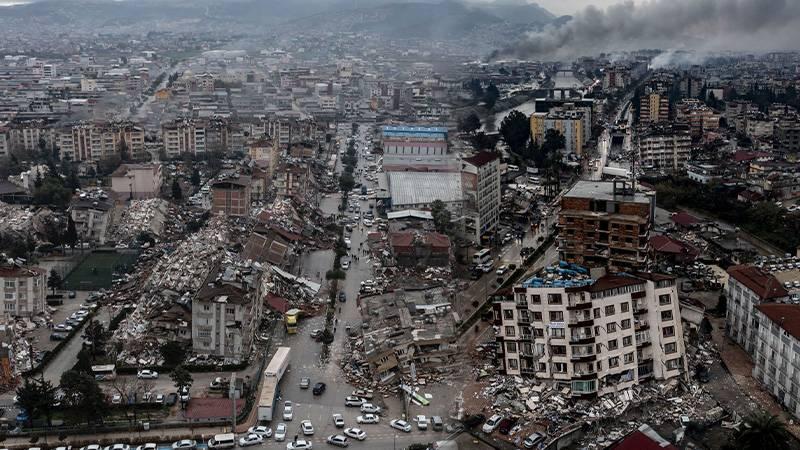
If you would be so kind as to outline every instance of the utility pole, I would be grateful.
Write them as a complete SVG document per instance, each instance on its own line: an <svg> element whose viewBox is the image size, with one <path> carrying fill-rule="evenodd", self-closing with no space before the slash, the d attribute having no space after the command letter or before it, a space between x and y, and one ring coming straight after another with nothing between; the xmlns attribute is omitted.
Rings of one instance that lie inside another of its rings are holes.
<svg viewBox="0 0 800 450"><path fill-rule="evenodd" d="M236 432L237 419L236 396L236 372L232 372L231 374L229 388L229 395L232 400L232 433Z"/></svg>

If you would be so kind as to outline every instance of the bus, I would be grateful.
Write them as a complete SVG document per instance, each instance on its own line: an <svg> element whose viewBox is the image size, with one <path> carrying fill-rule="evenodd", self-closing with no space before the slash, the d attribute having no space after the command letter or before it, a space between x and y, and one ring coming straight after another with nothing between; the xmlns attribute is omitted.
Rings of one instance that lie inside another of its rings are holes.
<svg viewBox="0 0 800 450"><path fill-rule="evenodd" d="M105 365L95 365L91 366L92 373L97 381L108 381L116 379L116 368L114 364L107 364Z"/></svg>
<svg viewBox="0 0 800 450"><path fill-rule="evenodd" d="M473 255L472 263L476 265L480 264L484 264L491 260L491 249L482 249Z"/></svg>
<svg viewBox="0 0 800 450"><path fill-rule="evenodd" d="M287 334L296 334L297 330L297 323L301 310L294 308L290 309L284 314L285 318L285 323Z"/></svg>

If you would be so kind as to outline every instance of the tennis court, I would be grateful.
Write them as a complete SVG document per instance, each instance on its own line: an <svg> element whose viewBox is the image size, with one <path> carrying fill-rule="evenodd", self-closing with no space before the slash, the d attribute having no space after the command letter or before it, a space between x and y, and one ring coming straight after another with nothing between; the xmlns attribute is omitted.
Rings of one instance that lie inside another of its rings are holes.
<svg viewBox="0 0 800 450"><path fill-rule="evenodd" d="M120 274L128 272L137 259L137 253L133 251L127 251L124 253L113 251L95 251L84 258L67 276L65 282L65 286L67 290L97 290L103 288L111 288L115 273Z"/></svg>

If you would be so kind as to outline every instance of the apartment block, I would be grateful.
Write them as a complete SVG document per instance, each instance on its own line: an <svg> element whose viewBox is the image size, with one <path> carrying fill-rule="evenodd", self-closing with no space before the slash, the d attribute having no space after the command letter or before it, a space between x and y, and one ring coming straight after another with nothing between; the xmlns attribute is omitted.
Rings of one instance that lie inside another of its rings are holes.
<svg viewBox="0 0 800 450"><path fill-rule="evenodd" d="M111 174L111 190L120 198L133 200L134 199L145 199L158 197L163 180L162 175L162 166L159 164L122 164Z"/></svg>
<svg viewBox="0 0 800 450"><path fill-rule="evenodd" d="M113 204L105 201L89 199L80 199L72 203L70 207L70 214L76 226L77 233L82 241L92 241L101 244L106 243L106 235L113 221Z"/></svg>
<svg viewBox="0 0 800 450"><path fill-rule="evenodd" d="M642 131L638 142L639 150L639 160L641 165L646 168L654 168L671 171L676 171L684 169L691 155L692 138L688 132L674 127L651 127Z"/></svg>
<svg viewBox="0 0 800 450"><path fill-rule="evenodd" d="M581 155L583 150L587 133L584 129L585 122L584 117L584 111L577 109L571 109L555 108L547 113L533 113L530 118L531 138L537 145L541 145L544 141L547 131L553 129L558 131L565 137L565 148L566 152Z"/></svg>
<svg viewBox="0 0 800 450"><path fill-rule="evenodd" d="M251 195L250 191L251 185L251 176L233 175L219 180L212 184L211 191L212 201L211 210L212 214L239 217L249 217L250 209Z"/></svg>
<svg viewBox="0 0 800 450"><path fill-rule="evenodd" d="M58 129L55 133L55 144L59 150L61 157L68 157L74 161L99 161L117 155L130 159L143 159L146 153L144 146L144 129L140 126L128 122L116 123L80 123Z"/></svg>
<svg viewBox="0 0 800 450"><path fill-rule="evenodd" d="M494 297L493 306L502 373L509 375L530 376L552 384L559 389L568 388L572 397L594 397L617 392L651 379L663 380L685 375L687 368L676 282L674 277L648 273L636 273L620 275L605 275L595 280L585 275L586 269L576 265L564 264L558 267L549 267L542 273L514 287L512 292Z"/></svg>
<svg viewBox="0 0 800 450"><path fill-rule="evenodd" d="M464 230L465 238L478 242L482 242L482 237L493 234L497 228L499 221L501 198L501 186L500 179L499 158L497 154L488 152L481 152L473 156L463 159L461 172L462 186L464 193Z"/></svg>
<svg viewBox="0 0 800 450"><path fill-rule="evenodd" d="M205 124L197 123L190 120L179 120L168 123L162 124L162 138L165 152L168 157L173 158L185 153L194 154L202 154L206 152L206 131Z"/></svg>
<svg viewBox="0 0 800 450"><path fill-rule="evenodd" d="M754 341L755 351L753 357L754 362L753 377L763 385L764 389L776 398L794 417L800 417L800 305L788 304L762 304L755 306L754 314L755 320Z"/></svg>
<svg viewBox="0 0 800 450"><path fill-rule="evenodd" d="M643 268L648 262L648 236L653 220L655 201L654 197L636 192L630 182L618 181L607 182L580 181L562 197L558 223L560 230L558 241L560 258L568 262L590 267L605 267L615 270L626 270Z"/></svg>
<svg viewBox="0 0 800 450"><path fill-rule="evenodd" d="M47 272L43 269L36 267L27 267L11 262L3 261L0 265L0 285L2 289L2 315L8 318L17 317L32 317L45 311L47 290Z"/></svg>
<svg viewBox="0 0 800 450"><path fill-rule="evenodd" d="M729 337L745 349L750 355L754 355L756 346L758 330L758 322L755 307L764 304L780 302L787 300L789 294L779 280L770 273L750 265L738 265L728 268L729 277L726 291L727 301L726 324L726 332Z"/></svg>
<svg viewBox="0 0 800 450"><path fill-rule="evenodd" d="M667 121L669 117L669 98L664 94L657 92L652 92L642 96L640 100L640 123L646 124Z"/></svg>

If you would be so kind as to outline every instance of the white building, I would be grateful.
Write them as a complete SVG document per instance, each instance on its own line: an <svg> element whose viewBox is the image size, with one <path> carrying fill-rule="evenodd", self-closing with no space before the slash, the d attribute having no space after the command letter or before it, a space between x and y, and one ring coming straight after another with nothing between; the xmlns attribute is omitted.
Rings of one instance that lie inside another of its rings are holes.
<svg viewBox="0 0 800 450"><path fill-rule="evenodd" d="M757 319L754 307L766 303L771 303L788 299L788 293L779 280L769 273L754 266L744 265L739 265L728 268L729 277L726 292L727 299L726 328L727 335L745 349L750 355L754 355L758 330L756 326Z"/></svg>
<svg viewBox="0 0 800 450"><path fill-rule="evenodd" d="M162 166L159 164L122 164L111 174L111 190L121 198L130 199L143 199L154 198L159 195L162 183Z"/></svg>
<svg viewBox="0 0 800 450"><path fill-rule="evenodd" d="M513 295L496 298L494 302L495 325L499 326L498 340L503 373L510 375L528 375L562 388L570 388L572 396L599 396L620 391L651 378L661 380L676 377L686 372L685 350L676 283L672 276L638 273L634 275L606 275L596 280L573 277L556 281L535 277L513 288ZM565 272L559 268L547 268L548 276ZM572 265L571 270L583 270Z"/></svg>
<svg viewBox="0 0 800 450"><path fill-rule="evenodd" d="M465 238L481 243L481 237L491 235L497 228L499 221L501 197L501 188L499 163L500 159L497 154L488 152L481 152L473 156L462 160L462 186L464 193L464 218L463 222Z"/></svg>
<svg viewBox="0 0 800 450"><path fill-rule="evenodd" d="M162 125L162 140L164 145L164 149L168 157L173 158L186 153L193 154L202 154L206 152L206 129L204 125L197 124L192 121L177 121Z"/></svg>
<svg viewBox="0 0 800 450"><path fill-rule="evenodd" d="M642 136L639 141L639 158L641 166L676 171L685 168L688 161L691 155L691 137L688 132L674 131L662 132L654 131Z"/></svg>
<svg viewBox="0 0 800 450"><path fill-rule="evenodd" d="M24 267L14 263L2 262L0 266L0 285L3 291L2 315L8 317L31 317L44 311L46 306L47 284L47 275L45 270L37 267Z"/></svg>
<svg viewBox="0 0 800 450"><path fill-rule="evenodd" d="M92 241L103 245L106 241L106 235L113 221L113 204L102 200L82 199L72 203L70 207L70 214L75 224L78 235L81 241Z"/></svg>
<svg viewBox="0 0 800 450"><path fill-rule="evenodd" d="M756 306L754 310L754 336L755 352L753 356L755 364L753 375L764 387L772 395L796 417L800 417L800 305L786 304L762 304Z"/></svg>

